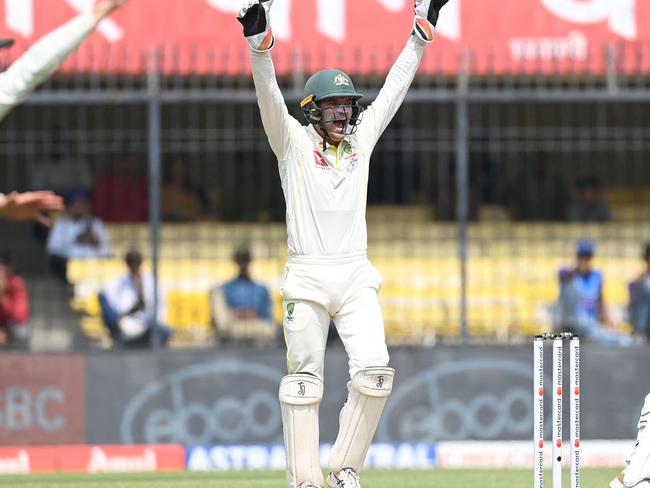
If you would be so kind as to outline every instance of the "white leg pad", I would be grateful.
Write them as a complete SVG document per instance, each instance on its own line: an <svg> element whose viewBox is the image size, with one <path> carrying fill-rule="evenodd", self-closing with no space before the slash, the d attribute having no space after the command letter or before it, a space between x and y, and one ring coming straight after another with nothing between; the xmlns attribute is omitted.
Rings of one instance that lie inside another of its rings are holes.
<svg viewBox="0 0 650 488"><path fill-rule="evenodd" d="M281 408L286 455L287 469L286 475L289 488L296 488L300 483L308 482L320 487L323 483L323 475L320 467L319 450L319 417L318 412L323 393L323 384L321 380L311 374L299 373L286 376L281 381L279 391L279 397Z"/></svg>
<svg viewBox="0 0 650 488"><path fill-rule="evenodd" d="M332 473L337 473L345 468L351 468L359 473L363 465L369 447L376 429L387 398L392 389L394 374L394 369L386 367L373 367L361 370L348 385L349 393L348 398L340 413L338 434L329 456L329 467Z"/></svg>
<svg viewBox="0 0 650 488"><path fill-rule="evenodd" d="M644 480L650 480L650 394L646 396L644 405L642 409L638 425L637 443L630 457L628 466L624 469L624 486L629 487L636 486Z"/></svg>

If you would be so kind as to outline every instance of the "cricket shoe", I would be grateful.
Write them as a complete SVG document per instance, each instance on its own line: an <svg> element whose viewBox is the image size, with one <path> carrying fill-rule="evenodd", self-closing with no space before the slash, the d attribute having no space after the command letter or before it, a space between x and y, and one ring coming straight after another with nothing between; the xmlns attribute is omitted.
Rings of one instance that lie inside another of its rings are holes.
<svg viewBox="0 0 650 488"><path fill-rule="evenodd" d="M327 481L329 488L361 488L359 476L352 468L345 468L335 474L330 472Z"/></svg>
<svg viewBox="0 0 650 488"><path fill-rule="evenodd" d="M609 487L612 488L631 488L627 485L625 485L623 481L624 477L624 473L622 471L615 479L610 482ZM633 486L633 488L650 488L650 480L646 479Z"/></svg>
<svg viewBox="0 0 650 488"><path fill-rule="evenodd" d="M310 482L302 482L296 487L299 488L322 488L318 485L316 485Z"/></svg>

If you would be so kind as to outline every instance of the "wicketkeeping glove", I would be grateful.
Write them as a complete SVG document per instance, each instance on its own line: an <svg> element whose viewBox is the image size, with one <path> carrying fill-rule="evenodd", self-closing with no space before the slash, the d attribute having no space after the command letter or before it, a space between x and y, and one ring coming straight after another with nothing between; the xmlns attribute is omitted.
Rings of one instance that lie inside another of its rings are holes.
<svg viewBox="0 0 650 488"><path fill-rule="evenodd" d="M247 0L242 7L238 15L238 21L244 26L244 34L251 48L256 51L262 52L270 50L274 45L274 37L272 33L270 22L270 9L274 0Z"/></svg>
<svg viewBox="0 0 650 488"><path fill-rule="evenodd" d="M415 0L415 15L413 32L424 41L428 43L432 42L434 38L434 29L437 23L439 16L440 9L450 0Z"/></svg>

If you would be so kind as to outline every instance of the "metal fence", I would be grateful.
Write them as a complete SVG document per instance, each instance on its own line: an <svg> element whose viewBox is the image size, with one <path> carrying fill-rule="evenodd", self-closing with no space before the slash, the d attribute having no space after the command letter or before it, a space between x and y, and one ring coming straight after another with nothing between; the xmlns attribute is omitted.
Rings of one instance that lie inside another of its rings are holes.
<svg viewBox="0 0 650 488"><path fill-rule="evenodd" d="M444 338L469 337L511 339L551 327L558 286L557 269L574 262L574 241L585 236L598 245L594 265L604 270L606 298L616 320L626 325L627 283L642 270L641 246L650 236L650 129L647 124L650 105L650 84L645 73L632 73L609 61L603 74L578 73L487 75L469 70L452 77L425 73L417 77L398 115L382 137L372 157L368 199L369 255L385 277L381 296L389 341L425 344ZM232 252L245 241L251 246L253 277L270 288L276 322L281 321L279 288L286 252L283 199L276 165L260 123L254 91L249 76L163 75L154 65L145 76L60 74L13 112L0 131L0 190L50 188L71 196L79 187L88 192L94 214L105 221L110 239L111 257L69 260L66 284L52 272L46 249L46 230L36 225L2 225L3 244L14 252L17 271L26 277L32 301L32 348L36 350L111 346L96 294L126 269L122 257L131 249L139 249L156 276L166 308L163 319L176 331L171 345L206 347L226 339L215 326L214 288L237 274ZM302 72L280 79L290 111L301 120L297 105L305 78ZM381 86L383 75L368 75L355 80L370 103Z"/></svg>

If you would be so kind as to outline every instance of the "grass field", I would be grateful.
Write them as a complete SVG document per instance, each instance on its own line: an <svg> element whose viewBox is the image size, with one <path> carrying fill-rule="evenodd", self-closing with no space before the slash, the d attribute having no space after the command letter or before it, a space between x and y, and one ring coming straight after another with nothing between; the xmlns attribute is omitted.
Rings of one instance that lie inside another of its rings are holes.
<svg viewBox="0 0 650 488"><path fill-rule="evenodd" d="M102 488L106 487L119 488L151 487L156 488L195 488L286 488L283 472L254 471L246 472L179 473L88 475L42 475L0 476L0 487L15 488L62 488L73 487ZM448 470L438 469L422 471L374 470L363 471L361 480L364 488L529 488L532 484L532 470ZM617 474L618 470L606 469L582 469L582 487L587 488L606 488L610 480ZM547 471L546 486L551 487L551 473ZM568 469L565 473L565 486L569 486Z"/></svg>

